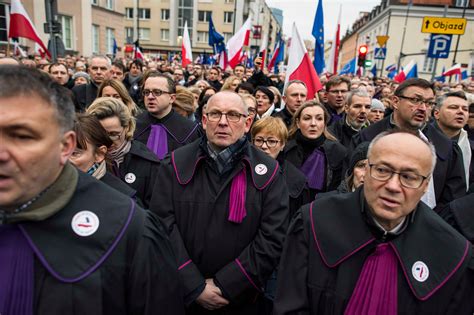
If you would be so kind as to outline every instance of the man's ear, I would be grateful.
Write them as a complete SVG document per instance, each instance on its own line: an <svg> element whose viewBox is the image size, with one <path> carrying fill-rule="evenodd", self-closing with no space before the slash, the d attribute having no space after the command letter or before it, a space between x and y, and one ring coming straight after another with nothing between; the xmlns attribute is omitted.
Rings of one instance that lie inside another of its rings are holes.
<svg viewBox="0 0 474 315"><path fill-rule="evenodd" d="M62 166L65 165L69 158L72 154L76 147L76 135L74 131L69 131L65 133L64 133L62 137L60 147L61 145L60 152L60 162Z"/></svg>

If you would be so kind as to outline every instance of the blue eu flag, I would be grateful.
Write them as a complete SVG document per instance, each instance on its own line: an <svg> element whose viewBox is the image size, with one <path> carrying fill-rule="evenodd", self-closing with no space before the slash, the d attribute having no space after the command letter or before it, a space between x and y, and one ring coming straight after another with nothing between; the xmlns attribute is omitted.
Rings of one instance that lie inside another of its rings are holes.
<svg viewBox="0 0 474 315"><path fill-rule="evenodd" d="M212 16L210 16L209 23L209 42L208 40L209 45L213 47L214 51L215 54L219 53L225 50L224 38L221 34L217 32L215 28L212 20Z"/></svg>
<svg viewBox="0 0 474 315"><path fill-rule="evenodd" d="M317 73L320 74L322 73L325 67L324 52L324 20L322 2L324 0L319 0L313 26L312 34L315 38L314 66Z"/></svg>

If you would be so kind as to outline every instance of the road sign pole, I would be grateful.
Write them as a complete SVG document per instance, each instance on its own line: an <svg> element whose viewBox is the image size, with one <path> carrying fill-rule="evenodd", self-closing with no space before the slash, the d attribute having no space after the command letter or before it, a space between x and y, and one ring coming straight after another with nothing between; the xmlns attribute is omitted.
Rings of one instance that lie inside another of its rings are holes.
<svg viewBox="0 0 474 315"><path fill-rule="evenodd" d="M408 21L409 13L412 3L412 1L409 1L407 9L405 21L403 33L401 46L400 48L400 52L398 60L397 69L398 70L400 69L401 61L401 59L403 55L402 51L403 51L404 44L406 32L407 23Z"/></svg>
<svg viewBox="0 0 474 315"><path fill-rule="evenodd" d="M455 48L453 59L453 65L457 64L456 63L456 61L457 53L458 49L461 35L458 35L458 36ZM462 18L466 17L465 16L465 14L468 4L468 3L467 1L463 9ZM450 76L449 81L451 83L452 76Z"/></svg>
<svg viewBox="0 0 474 315"><path fill-rule="evenodd" d="M437 67L438 63L438 57L437 59L436 57L435 62L432 73L431 80L432 81L434 81L436 76ZM443 17L446 17L448 8L448 5L445 5L444 10ZM449 55L449 52L448 53Z"/></svg>

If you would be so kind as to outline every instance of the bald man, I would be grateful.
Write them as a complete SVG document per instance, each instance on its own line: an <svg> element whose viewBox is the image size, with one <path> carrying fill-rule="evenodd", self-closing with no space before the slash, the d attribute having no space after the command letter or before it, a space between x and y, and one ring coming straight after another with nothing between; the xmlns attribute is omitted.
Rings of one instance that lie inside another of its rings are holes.
<svg viewBox="0 0 474 315"><path fill-rule="evenodd" d="M244 134L249 131L252 120L248 113L247 105L239 95L233 92L220 92L211 97L206 107L202 120L206 135L192 143L177 149L162 161L158 175L150 209L162 218L169 230L177 258L189 314L260 314L259 305L262 295L262 288L276 266L282 247L283 238L287 227L288 207L288 192L285 181L276 161L250 144Z"/></svg>
<svg viewBox="0 0 474 315"><path fill-rule="evenodd" d="M355 192L323 198L301 208L292 220L286 239L279 269L278 286L274 314L472 314L474 307L474 267L470 243L420 200L427 189L436 163L436 156L433 146L416 135L399 131L382 133L371 142L368 152L368 162L364 185Z"/></svg>

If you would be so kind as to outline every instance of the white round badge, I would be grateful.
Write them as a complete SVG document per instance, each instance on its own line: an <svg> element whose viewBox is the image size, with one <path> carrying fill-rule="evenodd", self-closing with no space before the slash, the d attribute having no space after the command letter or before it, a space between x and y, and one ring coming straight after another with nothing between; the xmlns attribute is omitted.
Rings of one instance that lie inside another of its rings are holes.
<svg viewBox="0 0 474 315"><path fill-rule="evenodd" d="M418 261L414 263L412 267L412 274L416 281L422 282L426 281L429 276L429 270L427 266L424 262L420 261Z"/></svg>
<svg viewBox="0 0 474 315"><path fill-rule="evenodd" d="M268 170L266 166L267 165L261 164L259 164L255 166L255 171L258 175L262 175L266 174Z"/></svg>
<svg viewBox="0 0 474 315"><path fill-rule="evenodd" d="M97 230L100 224L99 219L96 214L90 211L85 210L77 213L73 218L71 224L73 230L77 235L85 237L94 234Z"/></svg>
<svg viewBox="0 0 474 315"><path fill-rule="evenodd" d="M131 184L135 182L136 178L136 175L132 173L127 173L124 178L126 182L127 183Z"/></svg>

